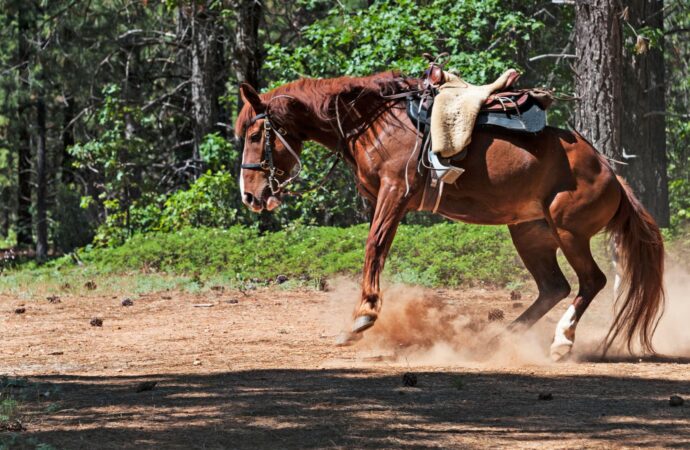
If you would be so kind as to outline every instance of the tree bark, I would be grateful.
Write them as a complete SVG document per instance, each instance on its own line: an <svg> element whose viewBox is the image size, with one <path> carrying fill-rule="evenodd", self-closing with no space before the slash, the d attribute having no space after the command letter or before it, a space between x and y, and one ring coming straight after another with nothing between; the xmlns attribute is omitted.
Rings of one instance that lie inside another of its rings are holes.
<svg viewBox="0 0 690 450"><path fill-rule="evenodd" d="M233 69L237 85L237 112L241 111L243 104L239 89L240 83L247 83L258 89L259 85L259 72L262 62L258 32L263 13L262 3L254 0L238 0L235 14L236 18L235 41L233 53ZM270 228L269 215L261 214L261 223L263 228ZM233 169L236 174L240 172L241 156L235 160ZM238 139L236 146L238 154L242 155L243 143Z"/></svg>
<svg viewBox="0 0 690 450"><path fill-rule="evenodd" d="M46 156L46 107L44 99L44 93L41 87L36 100L37 127L36 169L37 180L36 201L36 258L37 262L42 263L47 259L48 245L47 202L47 179Z"/></svg>
<svg viewBox="0 0 690 450"><path fill-rule="evenodd" d="M31 17L33 5L26 7L19 7L17 13L18 38L17 55L17 63L23 66L20 70L21 81L19 85L20 91L18 95L18 144L17 149L18 153L17 190L17 221L16 225L17 245L22 246L29 246L33 245L32 230L31 201L32 188L31 183L31 144L28 115L30 110L29 95L30 60L32 52L28 36L32 36L32 28Z"/></svg>
<svg viewBox="0 0 690 450"><path fill-rule="evenodd" d="M233 68L238 85L242 83L248 83L257 89L259 86L259 72L262 62L262 55L260 49L258 33L260 23L263 13L263 7L261 2L253 0L240 0L237 5L236 10L236 24L235 36L234 61ZM238 90L237 94L238 102L238 111L242 108L242 101Z"/></svg>
<svg viewBox="0 0 690 450"><path fill-rule="evenodd" d="M576 13L576 37L577 73L575 79L575 86L579 101L575 108L576 129L592 142L596 148L610 158L622 160L621 143L621 85L620 66L621 52L620 13L610 0L589 0L575 3Z"/></svg>
<svg viewBox="0 0 690 450"><path fill-rule="evenodd" d="M623 51L623 84L625 88L623 93L622 146L626 154L635 156L626 159L625 177L638 197L660 225L664 227L669 226L669 208L666 145L665 93L663 37L645 52L635 52L636 35L631 32L627 38ZM655 0L633 0L627 2L629 22L637 31L646 26L663 30L663 1Z"/></svg>
<svg viewBox="0 0 690 450"><path fill-rule="evenodd" d="M69 148L75 144L74 131L74 125L71 123L74 118L76 113L75 102L75 98L69 97L66 100L66 104L63 109L63 128L61 136L62 146L61 159L55 163L55 167L61 167L61 184L68 185L74 181L73 169L72 165L73 161L73 157L69 152Z"/></svg>
<svg viewBox="0 0 690 450"><path fill-rule="evenodd" d="M219 98L222 92L223 83L217 82L225 78L224 53L222 46L222 28L217 13L209 7L203 8L194 2L191 13L191 88L194 117L193 136L193 148L194 172L195 178L200 175L202 161L200 150L204 137L214 129L220 118L220 109Z"/></svg>

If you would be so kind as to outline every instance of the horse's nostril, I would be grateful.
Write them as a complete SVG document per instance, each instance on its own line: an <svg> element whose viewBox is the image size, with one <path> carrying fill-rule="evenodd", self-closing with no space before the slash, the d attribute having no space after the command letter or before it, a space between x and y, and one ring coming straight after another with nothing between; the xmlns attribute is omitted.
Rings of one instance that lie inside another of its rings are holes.
<svg viewBox="0 0 690 450"><path fill-rule="evenodd" d="M246 192L244 195L245 203L250 204L252 204L254 197L251 193Z"/></svg>

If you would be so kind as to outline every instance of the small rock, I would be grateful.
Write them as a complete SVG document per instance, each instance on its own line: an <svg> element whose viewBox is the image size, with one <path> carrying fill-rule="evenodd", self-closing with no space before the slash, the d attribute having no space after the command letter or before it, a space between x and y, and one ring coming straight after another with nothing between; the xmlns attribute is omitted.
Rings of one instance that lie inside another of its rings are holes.
<svg viewBox="0 0 690 450"><path fill-rule="evenodd" d="M122 300L121 304L123 307L127 307L132 306L134 305L133 301L129 298L126 298Z"/></svg>
<svg viewBox="0 0 690 450"><path fill-rule="evenodd" d="M136 391L137 393L146 391L150 391L154 389L154 388L157 384L157 381L146 381L141 383L137 386Z"/></svg>
<svg viewBox="0 0 690 450"><path fill-rule="evenodd" d="M214 304L212 303L202 303L198 304L194 304L191 306L198 308L209 308L214 306Z"/></svg>
<svg viewBox="0 0 690 450"><path fill-rule="evenodd" d="M18 307L20 308L16 308L14 312L16 313L14 314L24 314L26 312L26 308L24 307Z"/></svg>
<svg viewBox="0 0 690 450"><path fill-rule="evenodd" d="M417 385L418 381L418 380L417 376L413 373L407 372L402 376L403 385L409 387L413 387Z"/></svg>
<svg viewBox="0 0 690 450"><path fill-rule="evenodd" d="M515 301L516 300L521 300L521 294L519 291L513 290L512 292L511 290L510 296L511 300Z"/></svg>
<svg viewBox="0 0 690 450"><path fill-rule="evenodd" d="M49 296L46 298L48 302L52 304L56 304L61 303L61 300L59 296L53 295L51 296Z"/></svg>
<svg viewBox="0 0 690 450"><path fill-rule="evenodd" d="M92 318L90 322L90 325L96 327L102 327L103 325L103 320L100 318L94 317L96 318Z"/></svg>
<svg viewBox="0 0 690 450"><path fill-rule="evenodd" d="M514 309L518 309L523 307L523 304L520 302L514 302L512 305L512 306Z"/></svg>
<svg viewBox="0 0 690 450"><path fill-rule="evenodd" d="M288 277L285 275L278 275L276 278L276 283L278 284L282 284L288 281Z"/></svg>
<svg viewBox="0 0 690 450"><path fill-rule="evenodd" d="M239 302L239 300L235 299L230 299L226 301L226 303L231 304L238 304Z"/></svg>
<svg viewBox="0 0 690 450"><path fill-rule="evenodd" d="M95 290L97 287L96 283L90 280L84 284L84 287L88 290Z"/></svg>
<svg viewBox="0 0 690 450"><path fill-rule="evenodd" d="M499 309L493 309L489 311L488 316L488 320L491 321L500 321L504 320L505 316L503 311Z"/></svg>
<svg viewBox="0 0 690 450"><path fill-rule="evenodd" d="M193 364L194 366L198 366L201 365L201 361L199 360L194 360Z"/></svg>
<svg viewBox="0 0 690 450"><path fill-rule="evenodd" d="M681 406L684 404L684 400L681 396L675 395L671 395L669 401L670 406L675 407Z"/></svg>
<svg viewBox="0 0 690 450"><path fill-rule="evenodd" d="M538 398L539 400L548 401L553 400L553 396L552 393L539 393Z"/></svg>

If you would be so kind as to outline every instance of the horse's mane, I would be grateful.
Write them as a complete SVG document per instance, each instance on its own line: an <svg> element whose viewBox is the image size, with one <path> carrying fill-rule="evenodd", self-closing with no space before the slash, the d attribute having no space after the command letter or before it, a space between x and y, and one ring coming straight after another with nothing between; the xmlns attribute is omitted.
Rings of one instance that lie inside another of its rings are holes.
<svg viewBox="0 0 690 450"><path fill-rule="evenodd" d="M311 78L303 78L278 87L268 92L259 95L264 103L271 101L270 109L272 114L284 123L291 123L290 116L295 113L292 102L296 101L313 113L318 120L325 122L333 121L335 100L340 98L348 102L354 102L363 97L373 100L378 104L389 101L385 96L411 90L417 86L417 79L405 77L395 70L364 77L344 77L319 79ZM256 113L249 104L245 104L239 114L236 122L235 131L236 136L243 137L247 126L252 118ZM370 104L368 109L372 109Z"/></svg>

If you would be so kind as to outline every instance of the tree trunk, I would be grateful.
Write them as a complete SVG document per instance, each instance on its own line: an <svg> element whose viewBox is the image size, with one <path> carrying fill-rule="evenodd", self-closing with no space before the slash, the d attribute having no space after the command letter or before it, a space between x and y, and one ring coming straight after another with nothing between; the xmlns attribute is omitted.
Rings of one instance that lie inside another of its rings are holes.
<svg viewBox="0 0 690 450"><path fill-rule="evenodd" d="M248 83L257 89L259 86L259 72L262 62L262 57L260 49L258 34L259 27L263 12L263 8L262 3L254 0L240 0L236 8L236 23L234 57L234 62L233 67L238 85L242 83ZM238 112L242 105L242 101L238 90L237 94L238 102Z"/></svg>
<svg viewBox="0 0 690 450"><path fill-rule="evenodd" d="M631 32L626 41L623 54L623 77L625 89L623 93L622 147L627 155L634 155L624 160L629 164L625 169L625 176L638 197L661 226L669 226L669 210L665 122L665 85L664 72L663 37L646 51L635 51L635 35ZM663 1L653 0L634 0L627 2L629 22L636 31L646 26L663 30Z"/></svg>
<svg viewBox="0 0 690 450"><path fill-rule="evenodd" d="M250 0L239 0L236 9L235 46L233 52L233 69L237 83L237 112L241 111L243 104L239 89L240 83L247 83L258 89L259 85L259 72L262 62L258 32L263 12L263 7L261 2ZM233 173L240 173L241 156L234 162ZM241 155L244 142L236 141L238 154ZM267 215L261 215L262 223L267 227Z"/></svg>
<svg viewBox="0 0 690 450"><path fill-rule="evenodd" d="M32 28L31 20L32 6L18 8L17 22L18 30L17 64L21 64L20 75L22 80L19 85L20 91L18 95L18 118L17 123L19 128L18 136L17 209L17 222L16 226L17 242L18 246L31 246L33 242L32 233L31 198L31 145L28 115L30 110L29 97L29 88L31 45L27 37L32 35Z"/></svg>
<svg viewBox="0 0 690 450"><path fill-rule="evenodd" d="M620 75L621 41L619 11L610 0L591 0L586 2L576 2L576 52L577 58L575 84L577 94L580 99L576 106L576 129L592 142L596 148L610 158L622 160L621 143L621 79Z"/></svg>
<svg viewBox="0 0 690 450"><path fill-rule="evenodd" d="M44 98L44 93L42 87L36 100L37 134L36 169L37 179L36 204L36 258L37 262L42 263L47 259L48 243L47 208L47 180L46 157L46 108Z"/></svg>
<svg viewBox="0 0 690 450"><path fill-rule="evenodd" d="M63 113L63 128L61 137L62 145L61 160L56 162L55 167L61 167L61 184L68 185L74 181L73 169L72 165L73 161L73 156L68 152L69 148L75 144L74 131L74 125L71 123L74 118L76 113L75 102L75 98L69 97L66 100L67 104L64 106Z"/></svg>
<svg viewBox="0 0 690 450"><path fill-rule="evenodd" d="M219 121L220 112L219 97L222 92L222 83L217 82L224 78L224 54L221 42L222 28L216 12L209 8L203 8L194 3L191 13L191 82L192 101L194 117L193 154L195 179L200 175L202 167L202 160L200 150L204 137L214 129Z"/></svg>

